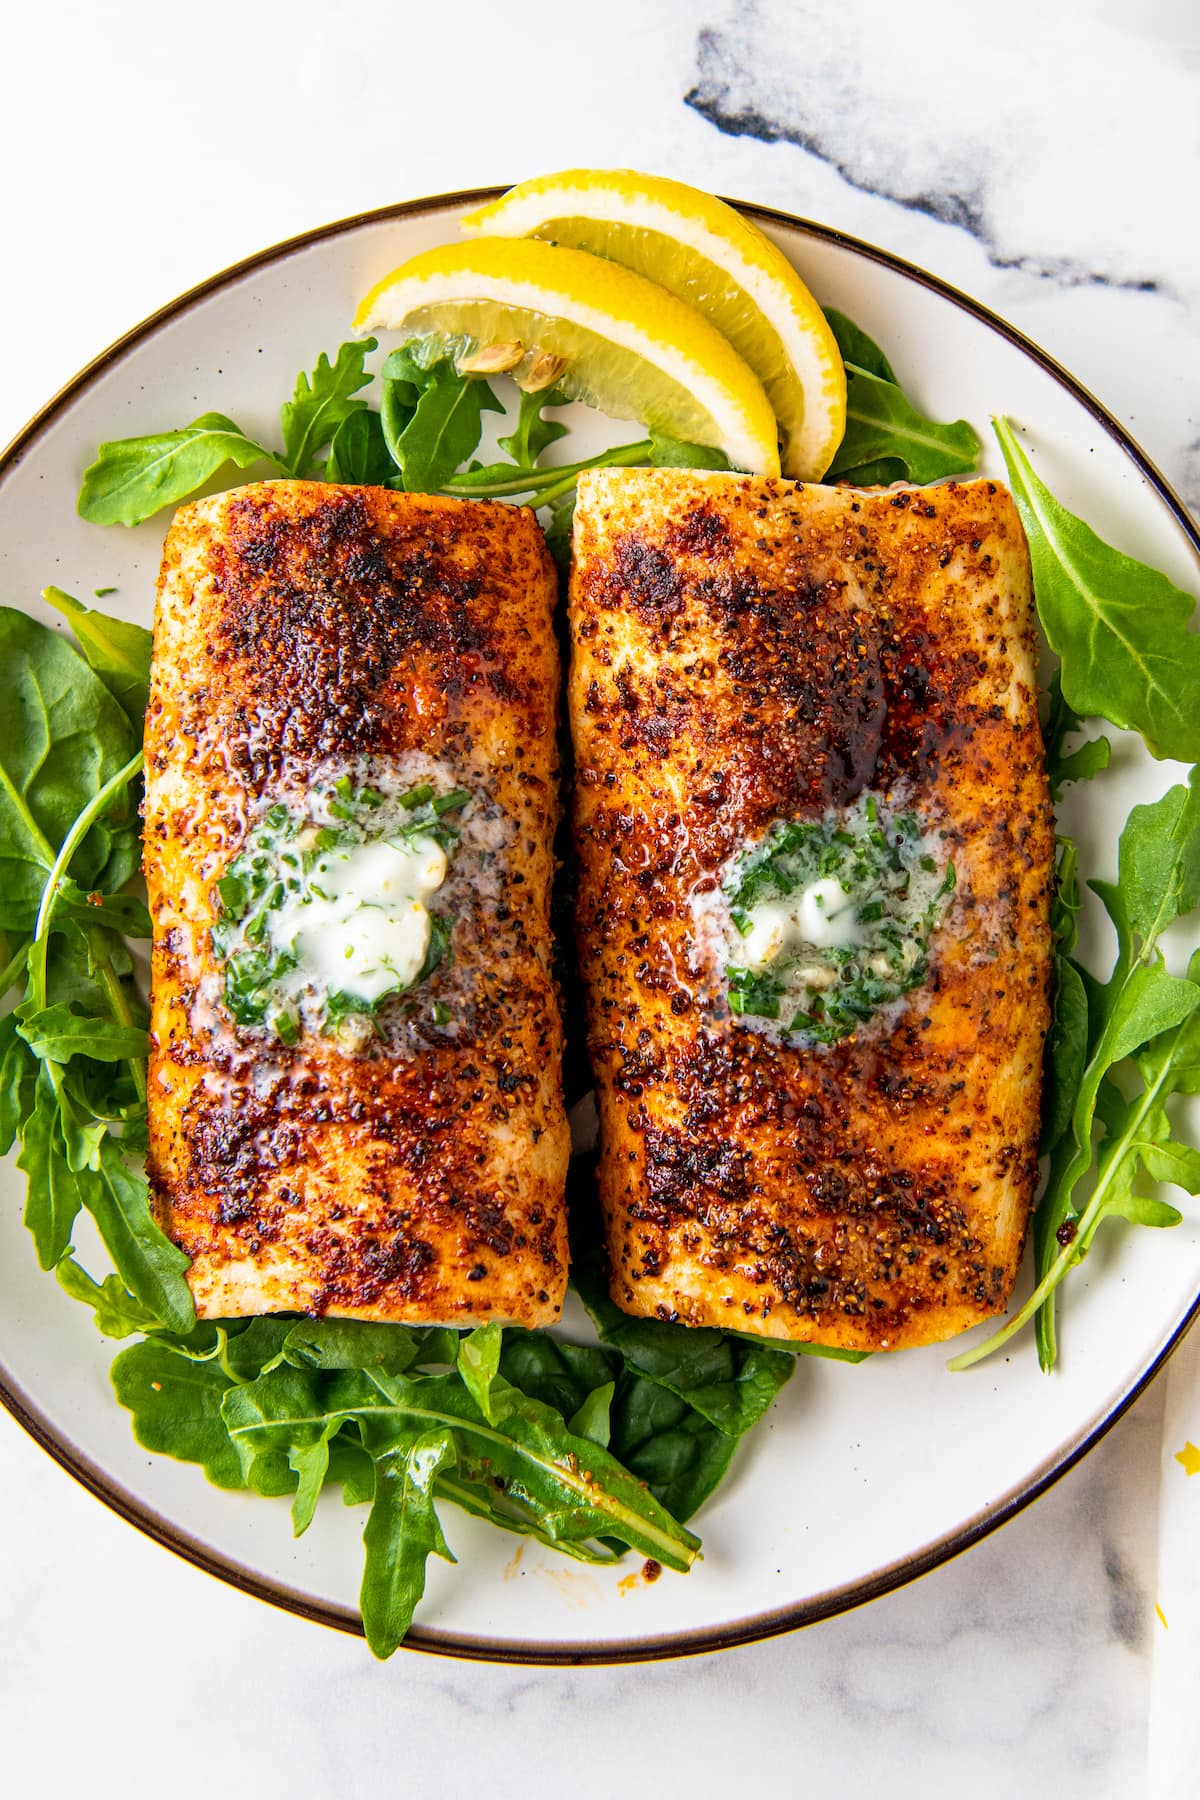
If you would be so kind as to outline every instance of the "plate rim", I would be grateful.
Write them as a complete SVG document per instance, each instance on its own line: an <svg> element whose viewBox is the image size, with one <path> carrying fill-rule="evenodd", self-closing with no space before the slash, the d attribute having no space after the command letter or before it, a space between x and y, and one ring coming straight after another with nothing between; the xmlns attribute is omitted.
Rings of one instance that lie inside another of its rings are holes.
<svg viewBox="0 0 1200 1800"><path fill-rule="evenodd" d="M968 1550L1030 1505L1095 1447L1148 1387L1200 1315L1200 1293L1139 1376L1100 1419L1080 1430L998 1499L932 1542L863 1576L814 1596L714 1626L595 1643L586 1639L553 1643L443 1631L415 1624L401 1646L405 1650L494 1663L544 1666L615 1665L708 1653L770 1638L848 1611L906 1585ZM0 1404L49 1456L98 1500L153 1541L227 1585L314 1623L363 1636L362 1617L354 1609L318 1600L217 1551L113 1479L51 1422L0 1361ZM493 200L507 187L491 186L428 196L362 211L291 236L229 265L164 304L115 340L65 382L0 451L0 481L40 436L96 379L155 332L259 267L280 262L323 241L369 226ZM1065 389L1126 454L1161 499L1199 561L1200 531L1179 495L1117 418L1057 360L1001 315L948 282L892 252L827 224L753 202L728 200L739 211L855 253L946 299L1015 346Z"/></svg>

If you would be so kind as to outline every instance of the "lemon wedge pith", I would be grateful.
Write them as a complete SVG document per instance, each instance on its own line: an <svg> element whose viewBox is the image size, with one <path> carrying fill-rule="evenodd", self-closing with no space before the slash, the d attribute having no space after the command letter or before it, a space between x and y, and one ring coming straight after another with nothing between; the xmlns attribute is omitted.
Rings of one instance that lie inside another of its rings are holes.
<svg viewBox="0 0 1200 1800"><path fill-rule="evenodd" d="M642 276L585 252L525 239L483 239L424 251L383 278L365 297L354 320L356 330L384 328L484 345L521 345L562 361L557 383L566 393L618 418L637 419L668 435L720 449L734 466L760 475L780 473L776 416L759 380L721 334L695 309Z"/></svg>
<svg viewBox="0 0 1200 1800"><path fill-rule="evenodd" d="M629 171L572 170L527 181L462 220L463 230L481 237L528 238L582 250L607 258L659 284L704 314L757 374L778 417L783 437L783 472L801 479L817 480L831 462L845 429L846 386L843 362L822 311L784 254L756 227L723 202L684 183Z"/></svg>

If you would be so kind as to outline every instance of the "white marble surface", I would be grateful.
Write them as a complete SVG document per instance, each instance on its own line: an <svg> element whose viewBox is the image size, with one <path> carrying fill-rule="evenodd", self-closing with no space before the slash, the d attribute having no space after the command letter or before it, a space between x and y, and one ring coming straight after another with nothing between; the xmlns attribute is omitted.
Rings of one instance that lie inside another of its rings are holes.
<svg viewBox="0 0 1200 1800"><path fill-rule="evenodd" d="M345 0L212 0L203 11L123 0L113 8L45 3L6 22L0 78L8 173L0 203L5 266L0 438L6 438L73 370L139 317L222 265L304 227L401 197L508 179L570 163L644 166L825 220L928 266L999 309L1067 363L1126 423L1194 506L1200 503L1197 355L1200 19L1193 0L916 0L903 8L870 0L611 0L603 9L533 3L368 7ZM999 1534L914 1587L804 1633L715 1657L627 1670L511 1671L402 1655L375 1667L359 1644L269 1610L177 1562L97 1505L0 1414L0 1731L6 1787L110 1795L160 1786L179 1798L282 1785L299 1797L370 1785L587 1797L671 1787L727 1796L751 1783L791 1795L846 1777L903 1799L969 1788L981 1800L1042 1784L1063 1800L1138 1800L1147 1787L1163 1388L1158 1383L1081 1468Z"/></svg>

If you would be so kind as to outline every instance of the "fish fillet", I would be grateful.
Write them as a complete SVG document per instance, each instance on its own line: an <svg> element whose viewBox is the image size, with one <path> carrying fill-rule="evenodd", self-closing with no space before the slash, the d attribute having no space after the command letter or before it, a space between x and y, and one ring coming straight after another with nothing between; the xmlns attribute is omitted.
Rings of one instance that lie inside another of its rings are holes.
<svg viewBox="0 0 1200 1800"><path fill-rule="evenodd" d="M698 472L603 470L581 476L574 531L569 702L577 765L574 828L579 861L578 933L601 1126L600 1188L616 1303L631 1313L859 1350L895 1349L946 1338L1003 1309L1020 1259L1035 1187L1042 1048L1047 1027L1053 834L1036 703L1034 627L1027 548L1010 495L993 481L869 492ZM917 804L953 857L958 885L932 937L926 978L899 1003L832 1045L789 1040L730 1011L719 955L702 931L702 913L740 850L783 820L817 820L867 794Z"/></svg>
<svg viewBox="0 0 1200 1800"><path fill-rule="evenodd" d="M201 1318L288 1311L464 1326L496 1319L537 1326L558 1318L566 1279L565 1177L568 1145L560 1082L561 1025L551 963L549 896L557 799L558 654L553 633L554 573L532 513L523 509L316 483L268 481L183 507L166 539L158 599L146 741L145 866L154 925L148 1163L161 1222L192 1259L189 1278ZM312 1030L291 1048L231 1022L210 936L219 908L215 886L268 802L302 794L340 771L470 791L446 892L455 894L450 956L421 984L419 1008L385 1004L379 1039L353 1051Z"/></svg>

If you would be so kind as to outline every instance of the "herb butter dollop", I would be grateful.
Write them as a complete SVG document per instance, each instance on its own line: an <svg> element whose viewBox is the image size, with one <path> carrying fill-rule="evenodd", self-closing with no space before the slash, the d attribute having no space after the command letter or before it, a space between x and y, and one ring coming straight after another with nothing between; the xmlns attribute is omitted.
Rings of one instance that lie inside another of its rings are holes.
<svg viewBox="0 0 1200 1800"><path fill-rule="evenodd" d="M815 819L777 821L758 844L741 851L727 866L717 900L723 939L725 992L731 1012L744 1019L771 1022L767 1028L791 1041L831 1044L849 1035L925 981L931 939L945 912L957 877L938 834L925 829L915 809L890 806L868 792L848 808L831 810Z"/></svg>
<svg viewBox="0 0 1200 1800"><path fill-rule="evenodd" d="M373 1034L373 1017L384 1002L421 984L448 954L451 924L430 905L445 880L459 837L451 818L470 802L466 789L439 794L423 783L388 801L379 790L341 778L307 810L276 803L254 828L216 886L219 919L212 932L213 950L224 970L224 1006L239 1024L264 1028L286 1043L295 1042L304 1028L359 1044Z"/></svg>

